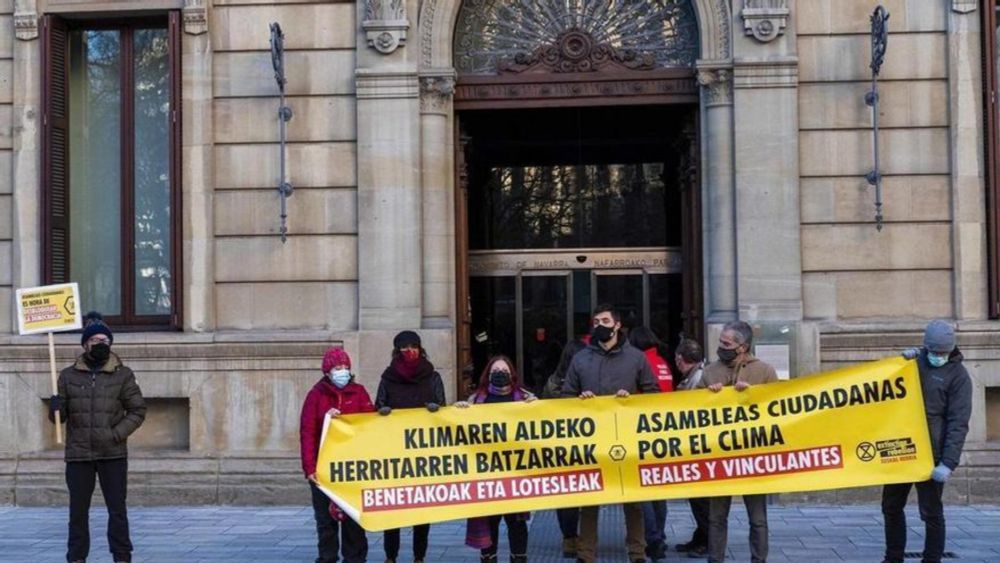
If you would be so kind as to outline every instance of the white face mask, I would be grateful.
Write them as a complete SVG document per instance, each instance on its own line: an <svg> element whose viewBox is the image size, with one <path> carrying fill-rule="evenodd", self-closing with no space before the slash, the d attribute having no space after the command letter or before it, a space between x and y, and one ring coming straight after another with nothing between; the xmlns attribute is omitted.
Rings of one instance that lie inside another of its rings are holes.
<svg viewBox="0 0 1000 563"><path fill-rule="evenodd" d="M329 376L331 380L337 388L343 388L350 382L351 376L349 369L343 369L341 370L333 370Z"/></svg>

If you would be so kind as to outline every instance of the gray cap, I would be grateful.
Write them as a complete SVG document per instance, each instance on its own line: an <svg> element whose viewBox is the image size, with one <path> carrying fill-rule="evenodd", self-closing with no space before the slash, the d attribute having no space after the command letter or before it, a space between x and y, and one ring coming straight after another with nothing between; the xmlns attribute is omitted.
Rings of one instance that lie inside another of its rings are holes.
<svg viewBox="0 0 1000 563"><path fill-rule="evenodd" d="M951 324L943 320L933 320L926 327L924 338L924 346L931 352L940 354L949 353L954 349L956 344L954 328Z"/></svg>

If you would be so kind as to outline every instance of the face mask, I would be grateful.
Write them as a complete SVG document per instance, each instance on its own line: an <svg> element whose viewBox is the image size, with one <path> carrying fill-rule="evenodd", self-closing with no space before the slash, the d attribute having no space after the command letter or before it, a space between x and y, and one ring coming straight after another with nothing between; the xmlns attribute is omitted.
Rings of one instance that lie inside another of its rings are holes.
<svg viewBox="0 0 1000 563"><path fill-rule="evenodd" d="M406 350L401 350L401 354L404 361L411 363L417 361L420 356L420 351L416 349L404 349Z"/></svg>
<svg viewBox="0 0 1000 563"><path fill-rule="evenodd" d="M333 370L329 375L331 381L339 388L343 388L350 382L351 376L349 369L343 369L341 370Z"/></svg>
<svg viewBox="0 0 1000 563"><path fill-rule="evenodd" d="M592 328L592 338L602 343L608 342L612 338L614 334L614 329L603 325L598 325Z"/></svg>
<svg viewBox="0 0 1000 563"><path fill-rule="evenodd" d="M90 357L94 360L101 363L105 362L109 358L110 352L110 345L103 343L99 343L91 346L89 352Z"/></svg>
<svg viewBox="0 0 1000 563"><path fill-rule="evenodd" d="M738 354L738 349L727 349L720 346L717 350L717 355L720 361L724 363L729 364L737 358Z"/></svg>
<svg viewBox="0 0 1000 563"><path fill-rule="evenodd" d="M511 374L505 371L497 370L491 372L489 377L490 385L497 388L501 388L509 386L511 383Z"/></svg>
<svg viewBox="0 0 1000 563"><path fill-rule="evenodd" d="M941 367L948 362L949 354L937 354L928 352L927 359L929 364L934 367Z"/></svg>

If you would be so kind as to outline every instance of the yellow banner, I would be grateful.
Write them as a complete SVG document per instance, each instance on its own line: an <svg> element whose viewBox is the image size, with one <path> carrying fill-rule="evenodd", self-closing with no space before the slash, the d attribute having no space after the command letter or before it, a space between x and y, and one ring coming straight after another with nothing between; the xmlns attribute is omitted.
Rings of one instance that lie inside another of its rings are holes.
<svg viewBox="0 0 1000 563"><path fill-rule="evenodd" d="M77 306L78 300L78 285L73 283L18 289L16 295L19 335L77 330L81 328L81 317Z"/></svg>
<svg viewBox="0 0 1000 563"><path fill-rule="evenodd" d="M350 415L328 420L319 456L318 479L324 492L368 531L462 518L545 509L660 499L805 491L927 480L933 465L916 362L893 358L807 377L752 387L742 393L728 387L717 394L707 390L615 398L568 399L444 408L433 414L421 409L400 410L384 417L374 414Z"/></svg>

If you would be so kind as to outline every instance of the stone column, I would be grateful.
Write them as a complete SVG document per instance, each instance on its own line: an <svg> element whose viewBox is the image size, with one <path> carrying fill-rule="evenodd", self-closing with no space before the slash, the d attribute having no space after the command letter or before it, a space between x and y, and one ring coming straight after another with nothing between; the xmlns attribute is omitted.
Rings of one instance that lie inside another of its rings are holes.
<svg viewBox="0 0 1000 563"><path fill-rule="evenodd" d="M738 300L740 318L749 321L797 321L802 319L802 285L800 235L797 62L794 18L788 18L789 9L784 2L768 2L766 11L760 7L749 10L751 2L745 2L741 16L749 29L748 34L734 38L734 125L735 143ZM774 33L752 33L758 30Z"/></svg>
<svg viewBox="0 0 1000 563"><path fill-rule="evenodd" d="M955 317L959 319L985 319L988 313L985 196L985 165L982 148L986 131L982 119L982 74L980 65L968 62L981 60L981 19L974 3L955 1L948 13L948 52L950 123L951 180L953 208L952 236L955 297L954 302Z"/></svg>
<svg viewBox="0 0 1000 563"><path fill-rule="evenodd" d="M440 73L421 72L421 167L423 226L423 281L422 326L430 328L447 328L453 326L455 265L453 164L452 123L452 96L454 89L454 78L451 71Z"/></svg>
<svg viewBox="0 0 1000 563"><path fill-rule="evenodd" d="M711 61L699 61L698 80L702 87L701 103L704 200L703 211L703 230L706 276L705 299L705 316L708 323L726 322L736 317L737 305L736 280L735 197L733 187L733 133L732 78L730 69L715 67Z"/></svg>
<svg viewBox="0 0 1000 563"><path fill-rule="evenodd" d="M363 22L359 33L356 77L357 97L357 148L359 328L363 330L386 330L420 327L423 271L421 247L422 227L422 211L420 181L420 121L419 90L415 54L404 46L408 24L406 3L367 0L358 4L358 21Z"/></svg>
<svg viewBox="0 0 1000 563"><path fill-rule="evenodd" d="M182 97L182 144L183 254L183 316L184 330L198 332L212 331L215 327L214 186L213 54L208 28L208 9L201 0L186 0L183 12L182 61L181 93Z"/></svg>

